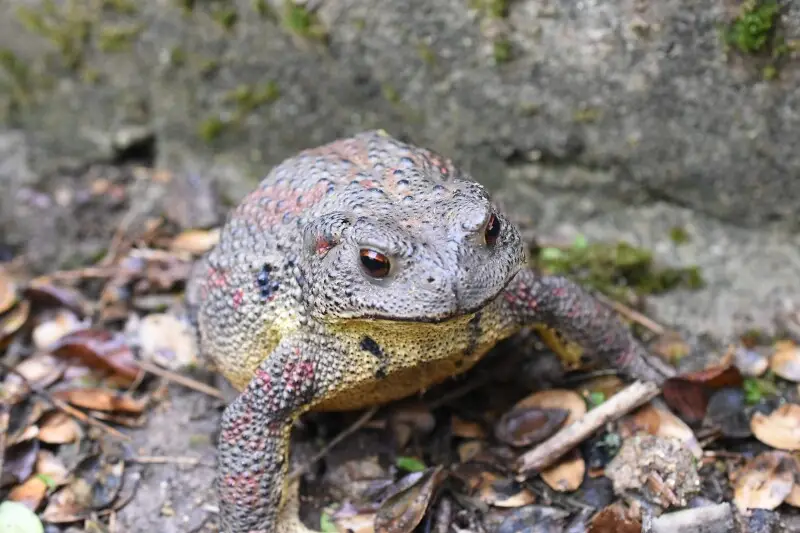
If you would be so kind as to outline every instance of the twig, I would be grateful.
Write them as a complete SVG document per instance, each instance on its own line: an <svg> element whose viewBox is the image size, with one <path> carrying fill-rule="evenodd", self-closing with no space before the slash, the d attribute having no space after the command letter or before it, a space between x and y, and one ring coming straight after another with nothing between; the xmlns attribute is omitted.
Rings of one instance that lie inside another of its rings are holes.
<svg viewBox="0 0 800 533"><path fill-rule="evenodd" d="M516 467L517 472L522 475L540 471L554 463L561 457L601 426L624 415L655 397L660 393L660 388L653 382L635 382L613 396L602 404L586 413L582 418L563 428L548 439L523 455L518 459Z"/></svg>
<svg viewBox="0 0 800 533"><path fill-rule="evenodd" d="M218 389L205 384L193 379L162 368L145 361L138 361L137 364L141 369L168 380L179 384L190 389L203 393L221 400L225 400L223 393Z"/></svg>
<svg viewBox="0 0 800 533"><path fill-rule="evenodd" d="M129 461L141 464L176 464L181 465L196 466L198 465L213 468L215 464L206 462L199 458L172 456L139 456L129 459Z"/></svg>
<svg viewBox="0 0 800 533"><path fill-rule="evenodd" d="M646 328L657 335L663 335L665 332L665 328L650 318L622 303L612 299L601 293L597 292L594 296L599 300L610 307L615 311L624 317Z"/></svg>
<svg viewBox="0 0 800 533"><path fill-rule="evenodd" d="M378 410L378 406L373 406L351 425L340 433L334 438L319 452L312 457L309 461L297 468L288 476L287 481L290 482L294 481L305 472L313 465L329 453L331 449L347 437L365 425L375 414Z"/></svg>
<svg viewBox="0 0 800 533"><path fill-rule="evenodd" d="M2 402L0 405L0 478L2 478L4 463L4 459L6 448L7 431L10 418L10 408L7 402Z"/></svg>
<svg viewBox="0 0 800 533"><path fill-rule="evenodd" d="M54 397L46 391L33 384L21 373L1 360L0 365L3 369L16 375L22 379L25 384L30 390L44 399L55 407L65 413L87 424L97 428L107 433L124 441L131 441L131 437L91 417L61 400Z"/></svg>
<svg viewBox="0 0 800 533"><path fill-rule="evenodd" d="M734 530L734 518L731 506L727 501L719 504L687 509L661 515L653 520L652 527L652 533L724 533Z"/></svg>

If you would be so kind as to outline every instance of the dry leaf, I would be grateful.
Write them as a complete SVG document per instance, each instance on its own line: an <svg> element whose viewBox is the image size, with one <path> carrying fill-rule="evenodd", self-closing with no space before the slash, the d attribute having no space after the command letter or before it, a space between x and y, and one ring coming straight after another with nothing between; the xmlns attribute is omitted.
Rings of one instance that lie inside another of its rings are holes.
<svg viewBox="0 0 800 533"><path fill-rule="evenodd" d="M63 337L57 342L52 351L55 355L68 359L76 359L86 366L96 369L111 372L122 386L128 386L136 380L140 372L135 362L133 354L123 335L104 330L92 329L82 329L69 334Z"/></svg>
<svg viewBox="0 0 800 533"><path fill-rule="evenodd" d="M401 479L392 495L385 499L381 505L376 515L374 524L376 533L411 533L421 521L437 488L447 475L440 465L439 466L410 474Z"/></svg>
<svg viewBox="0 0 800 533"><path fill-rule="evenodd" d="M770 369L777 375L784 379L794 382L800 382L800 347L791 341L780 341L775 343L775 352L770 359Z"/></svg>
<svg viewBox="0 0 800 533"><path fill-rule="evenodd" d="M38 437L40 441L51 444L61 444L73 442L81 436L81 429L78 423L70 416L60 411L56 411L44 417L40 422Z"/></svg>
<svg viewBox="0 0 800 533"><path fill-rule="evenodd" d="M138 328L138 337L141 350L141 355L144 360L149 360L172 370L179 370L198 364L198 350L194 334L187 323L168 313L159 313L145 316L141 321Z"/></svg>
<svg viewBox="0 0 800 533"><path fill-rule="evenodd" d="M582 484L586 470L585 462L578 450L574 449L553 465L542 471L541 476L544 482L552 489L559 492L571 492L577 490Z"/></svg>
<svg viewBox="0 0 800 533"><path fill-rule="evenodd" d="M22 328L26 323L30 314L30 301L24 300L0 317L0 348L4 347L10 342L12 335Z"/></svg>
<svg viewBox="0 0 800 533"><path fill-rule="evenodd" d="M496 507L509 508L519 507L531 504L535 502L535 497L532 492L512 479L503 478L491 472L483 470L479 473L478 482L478 495L483 502Z"/></svg>
<svg viewBox="0 0 800 533"><path fill-rule="evenodd" d="M663 396L667 404L689 423L697 423L703 420L711 396L715 390L729 387L733 388L740 387L744 381L740 371L733 364L728 363L711 367L701 371L689 373L667 379L662 388Z"/></svg>
<svg viewBox="0 0 800 533"><path fill-rule="evenodd" d="M103 411L113 411L134 414L141 414L147 405L149 398L146 396L136 399L126 394L104 389L87 388L56 391L53 395L57 398L64 400L76 406L88 409Z"/></svg>
<svg viewBox="0 0 800 533"><path fill-rule="evenodd" d="M769 359L762 354L755 350L744 346L739 346L734 349L734 358L735 364L739 369L743 375L751 377L758 377L764 374L769 366Z"/></svg>
<svg viewBox="0 0 800 533"><path fill-rule="evenodd" d="M205 253L215 246L219 240L220 232L220 228L215 228L210 230L202 230L194 229L183 231L172 240L170 247L171 251L187 252L196 255L201 255Z"/></svg>
<svg viewBox="0 0 800 533"><path fill-rule="evenodd" d="M73 332L84 328L88 325L81 321L75 313L67 309L59 309L52 317L39 323L33 330L32 335L34 346L38 349L43 351L52 348L56 342L66 335Z"/></svg>
<svg viewBox="0 0 800 533"><path fill-rule="evenodd" d="M586 403L582 396L578 393L574 391L566 389L550 389L536 392L521 400L515 404L514 409L524 407L531 407L561 409L569 411L569 414L564 423L565 426L571 424L582 417L587 411Z"/></svg>
<svg viewBox="0 0 800 533"><path fill-rule="evenodd" d="M651 435L666 438L675 438L679 440L691 451L695 458L700 459L704 454L695 435L689 426L667 409L657 406L650 402L639 409L632 414L625 417L620 421L620 434L624 439L639 431L643 431Z"/></svg>
<svg viewBox="0 0 800 533"><path fill-rule="evenodd" d="M454 436L471 439L480 439L486 437L486 433L481 425L475 422L465 420L455 415L452 415L451 420L451 430Z"/></svg>
<svg viewBox="0 0 800 533"><path fill-rule="evenodd" d="M563 409L531 407L516 407L502 416L495 426L495 435L497 439L512 446L523 447L529 446L543 441L552 435L561 427L570 413Z"/></svg>
<svg viewBox="0 0 800 533"><path fill-rule="evenodd" d="M0 315L7 312L16 304L18 297L17 286L9 274L4 268L0 267Z"/></svg>
<svg viewBox="0 0 800 533"><path fill-rule="evenodd" d="M476 457L483 449L484 443L480 440L469 440L471 441L464 442L458 446L458 453L460 462L465 463Z"/></svg>
<svg viewBox="0 0 800 533"><path fill-rule="evenodd" d="M36 510L44 499L48 489L47 484L41 476L34 475L21 484L14 487L9 494L8 499L21 503L25 505L32 510Z"/></svg>
<svg viewBox="0 0 800 533"><path fill-rule="evenodd" d="M762 453L750 461L735 474L734 485L734 501L737 507L742 511L755 508L772 510L778 507L791 493L794 483L795 462L790 455L784 452L771 451Z"/></svg>
<svg viewBox="0 0 800 533"><path fill-rule="evenodd" d="M793 451L800 450L800 405L794 404L784 404L768 415L756 412L751 419L751 430L758 440L777 449Z"/></svg>
<svg viewBox="0 0 800 533"><path fill-rule="evenodd" d="M587 533L641 533L642 526L638 519L626 510L621 503L614 503L600 511L591 519Z"/></svg>

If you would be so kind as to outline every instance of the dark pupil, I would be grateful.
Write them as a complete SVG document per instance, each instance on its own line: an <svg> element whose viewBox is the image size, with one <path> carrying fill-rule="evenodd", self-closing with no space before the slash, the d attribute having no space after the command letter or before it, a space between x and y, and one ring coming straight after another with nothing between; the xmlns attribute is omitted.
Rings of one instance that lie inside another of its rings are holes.
<svg viewBox="0 0 800 533"><path fill-rule="evenodd" d="M491 215L486 227L485 233L485 237L488 244L494 244L496 240L500 233L500 223L494 214Z"/></svg>
<svg viewBox="0 0 800 533"><path fill-rule="evenodd" d="M374 250L368 249L362 249L360 252L360 259L363 266L367 272L374 277L384 277L389 274L390 266L390 262L386 256Z"/></svg>

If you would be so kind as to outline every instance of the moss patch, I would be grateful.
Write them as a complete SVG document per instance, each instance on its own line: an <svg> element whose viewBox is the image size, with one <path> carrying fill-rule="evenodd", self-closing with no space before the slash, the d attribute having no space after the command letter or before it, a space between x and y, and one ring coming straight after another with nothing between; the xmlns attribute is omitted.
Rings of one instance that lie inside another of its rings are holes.
<svg viewBox="0 0 800 533"><path fill-rule="evenodd" d="M615 299L628 303L635 300L637 296L652 294L660 294L677 288L696 289L703 287L704 282L697 267L680 268L662 267L655 265L651 253L644 249L635 247L626 242L612 243L588 243L583 239L578 239L571 247L565 248L546 247L541 249L535 260L544 273L563 275L602 292Z"/></svg>
<svg viewBox="0 0 800 533"><path fill-rule="evenodd" d="M323 42L327 42L327 31L314 13L303 6L296 4L290 0L286 0L282 16L282 25L292 33L298 36Z"/></svg>
<svg viewBox="0 0 800 533"><path fill-rule="evenodd" d="M765 51L771 46L771 42L774 36L779 15L779 5L774 1L747 0L742 5L739 14L729 26L725 34L726 43L741 52L751 54Z"/></svg>

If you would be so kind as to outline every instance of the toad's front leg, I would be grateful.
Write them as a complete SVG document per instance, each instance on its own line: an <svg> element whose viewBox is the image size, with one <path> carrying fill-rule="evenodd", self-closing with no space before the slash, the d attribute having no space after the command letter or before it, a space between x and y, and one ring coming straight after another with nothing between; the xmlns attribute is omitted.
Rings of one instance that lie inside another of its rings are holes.
<svg viewBox="0 0 800 533"><path fill-rule="evenodd" d="M528 268L518 274L503 294L504 305L514 321L521 326L540 324L551 327L612 363L616 368L633 377L662 384L664 380L674 374L674 370L651 356L617 317L614 312L578 285L565 278L554 276L541 276Z"/></svg>
<svg viewBox="0 0 800 533"><path fill-rule="evenodd" d="M258 368L248 386L225 411L222 420L218 454L217 489L219 497L221 531L225 533L302 533L310 531L297 519L292 490L287 486L286 477L289 461L289 442L293 421L304 412L321 392L319 385L327 380L318 376L317 359L312 348L301 340L290 340L281 343Z"/></svg>

